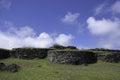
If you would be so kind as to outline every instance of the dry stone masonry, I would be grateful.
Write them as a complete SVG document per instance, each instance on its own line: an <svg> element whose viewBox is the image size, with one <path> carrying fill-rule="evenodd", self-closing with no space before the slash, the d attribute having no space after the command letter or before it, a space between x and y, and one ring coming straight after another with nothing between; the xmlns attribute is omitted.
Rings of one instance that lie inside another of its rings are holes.
<svg viewBox="0 0 120 80"><path fill-rule="evenodd" d="M47 57L47 53L49 49L45 48L14 48L11 52L11 54L10 52L11 57L17 58L28 59L32 59L37 58L42 59Z"/></svg>
<svg viewBox="0 0 120 80"><path fill-rule="evenodd" d="M24 59L32 59L36 58L41 59L48 57L49 61L50 61L54 63L69 64L87 64L96 63L98 59L99 60L106 62L111 62L116 63L120 62L120 50L116 50L102 49L96 49L82 50L78 50L76 47L72 46L68 46L66 47L58 45L54 45L53 47L49 48L14 48L11 50L4 49L0 49L0 59L3 59L11 57L15 58ZM5 65L1 63L0 66L4 66ZM0 67L1 69L4 67Z"/></svg>
<svg viewBox="0 0 120 80"><path fill-rule="evenodd" d="M0 49L0 59L4 59L10 57L10 56L9 52L11 51L4 49Z"/></svg>
<svg viewBox="0 0 120 80"><path fill-rule="evenodd" d="M69 50L52 50L48 52L48 58L51 62L55 63L68 64L77 64L75 65L81 64L85 64L96 63L97 62L97 58L95 53L87 51L83 51Z"/></svg>

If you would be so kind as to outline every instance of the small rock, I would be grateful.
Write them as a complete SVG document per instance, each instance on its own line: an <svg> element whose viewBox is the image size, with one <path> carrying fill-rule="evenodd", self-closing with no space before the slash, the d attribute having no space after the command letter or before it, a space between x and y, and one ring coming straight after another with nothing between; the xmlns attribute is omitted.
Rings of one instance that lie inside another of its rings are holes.
<svg viewBox="0 0 120 80"><path fill-rule="evenodd" d="M40 65L38 65L38 67L43 67Z"/></svg>
<svg viewBox="0 0 120 80"><path fill-rule="evenodd" d="M1 71L5 70L6 65L4 63L0 63L0 69Z"/></svg>
<svg viewBox="0 0 120 80"><path fill-rule="evenodd" d="M18 71L20 68L21 67L16 64L11 64L6 67L7 71L14 72L18 72Z"/></svg>

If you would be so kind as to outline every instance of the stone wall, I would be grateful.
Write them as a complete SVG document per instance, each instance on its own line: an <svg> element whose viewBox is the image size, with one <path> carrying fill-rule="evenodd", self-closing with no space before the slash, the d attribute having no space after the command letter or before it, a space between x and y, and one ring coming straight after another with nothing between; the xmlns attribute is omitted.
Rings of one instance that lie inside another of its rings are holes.
<svg viewBox="0 0 120 80"><path fill-rule="evenodd" d="M104 61L107 62L117 63L120 62L120 52L112 52L114 53L103 55L98 55L98 60Z"/></svg>
<svg viewBox="0 0 120 80"><path fill-rule="evenodd" d="M48 58L51 62L55 63L68 64L74 64L78 65L81 64L85 64L96 63L97 61L97 57L95 53L86 51L72 50L52 50L48 52Z"/></svg>
<svg viewBox="0 0 120 80"><path fill-rule="evenodd" d="M2 59L10 57L9 50L4 49L0 49L0 59Z"/></svg>
<svg viewBox="0 0 120 80"><path fill-rule="evenodd" d="M47 53L49 49L45 48L16 48L12 49L12 51L10 53L11 57L17 58L28 59L32 59L37 58L42 59L46 57L47 57Z"/></svg>

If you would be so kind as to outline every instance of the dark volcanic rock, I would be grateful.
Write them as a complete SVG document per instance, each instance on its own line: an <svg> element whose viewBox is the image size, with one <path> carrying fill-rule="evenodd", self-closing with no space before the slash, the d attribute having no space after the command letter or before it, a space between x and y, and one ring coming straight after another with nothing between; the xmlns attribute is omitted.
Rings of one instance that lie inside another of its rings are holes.
<svg viewBox="0 0 120 80"><path fill-rule="evenodd" d="M14 72L18 72L18 71L20 68L21 67L16 64L10 64L12 65L8 65L6 68L7 71Z"/></svg>
<svg viewBox="0 0 120 80"><path fill-rule="evenodd" d="M101 54L97 55L98 60L104 61L107 62L111 62L116 63L120 62L120 52L113 52L109 54L105 54L99 55Z"/></svg>
<svg viewBox="0 0 120 80"><path fill-rule="evenodd" d="M47 53L49 49L43 48L14 48L11 52L11 54L10 52L11 57L25 59L32 59L37 58L42 59L47 57Z"/></svg>
<svg viewBox="0 0 120 80"><path fill-rule="evenodd" d="M97 62L97 58L96 54L92 52L82 51L68 51L62 50L64 51L60 50L61 51L57 50L52 50L54 51L49 51L48 54L48 58L51 62L55 63L66 64L75 64L73 65L85 64L96 63Z"/></svg>
<svg viewBox="0 0 120 80"><path fill-rule="evenodd" d="M116 63L120 62L120 53L113 53L105 56L105 61L108 62L112 62Z"/></svg>
<svg viewBox="0 0 120 80"><path fill-rule="evenodd" d="M4 63L0 63L0 69L1 71L5 70L6 66Z"/></svg>
<svg viewBox="0 0 120 80"><path fill-rule="evenodd" d="M4 59L10 57L10 56L9 52L11 51L4 49L0 49L0 59Z"/></svg>

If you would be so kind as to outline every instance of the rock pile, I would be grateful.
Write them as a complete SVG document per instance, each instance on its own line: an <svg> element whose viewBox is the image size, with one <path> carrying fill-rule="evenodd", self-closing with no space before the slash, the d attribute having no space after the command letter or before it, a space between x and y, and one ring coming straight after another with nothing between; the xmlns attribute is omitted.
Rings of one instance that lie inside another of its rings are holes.
<svg viewBox="0 0 120 80"><path fill-rule="evenodd" d="M3 63L0 63L0 71L4 71L6 67L7 66Z"/></svg>
<svg viewBox="0 0 120 80"><path fill-rule="evenodd" d="M0 63L0 71L5 71L14 72L18 72L18 71L20 68L21 67L16 64L13 64L7 65L3 63Z"/></svg>

